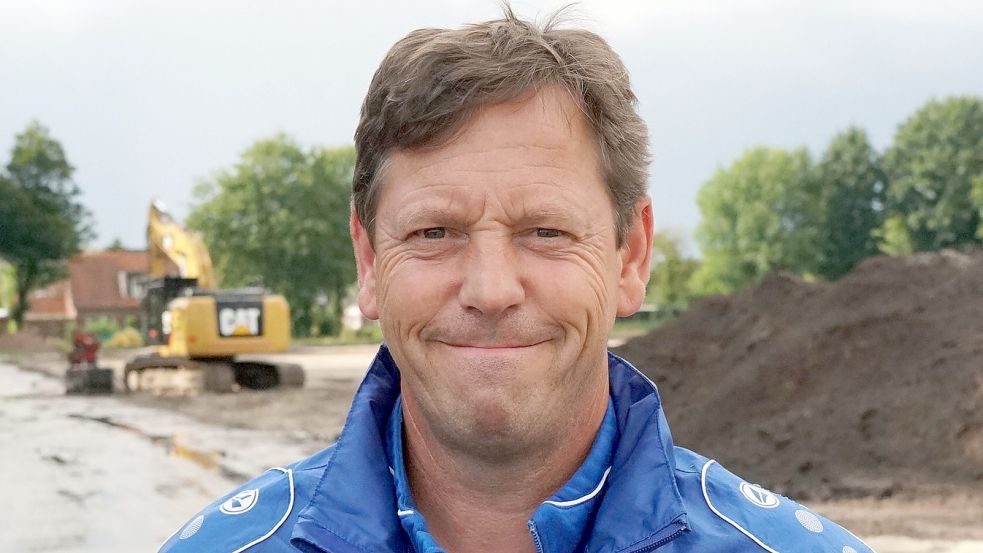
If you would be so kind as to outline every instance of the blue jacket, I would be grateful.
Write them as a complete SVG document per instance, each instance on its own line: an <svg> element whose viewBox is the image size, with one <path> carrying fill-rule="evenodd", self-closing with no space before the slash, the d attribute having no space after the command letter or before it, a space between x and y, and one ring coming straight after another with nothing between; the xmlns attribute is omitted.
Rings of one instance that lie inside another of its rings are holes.
<svg viewBox="0 0 983 553"><path fill-rule="evenodd" d="M552 501L557 507L547 519L529 521L536 529L534 540L541 552L628 553L733 552L744 551L858 553L872 550L851 533L797 503L740 479L713 461L673 444L655 385L627 362L609 353L611 404L619 435L610 458L610 467L592 493L573 501ZM390 417L399 395L399 370L383 345L356 394L345 427L336 444L294 464L271 469L197 513L164 543L161 552L310 552L325 553L410 552L414 550L399 518L400 507L386 445ZM586 533L570 532L568 528L587 524Z"/></svg>

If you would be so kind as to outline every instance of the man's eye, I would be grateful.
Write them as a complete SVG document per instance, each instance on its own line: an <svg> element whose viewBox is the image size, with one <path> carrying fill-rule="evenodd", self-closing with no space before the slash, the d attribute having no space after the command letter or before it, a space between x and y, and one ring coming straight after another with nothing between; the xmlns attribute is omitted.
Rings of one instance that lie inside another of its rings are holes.
<svg viewBox="0 0 983 553"><path fill-rule="evenodd" d="M537 231L537 237L542 238L555 238L561 236L561 231L554 229L543 228L539 228Z"/></svg>
<svg viewBox="0 0 983 553"><path fill-rule="evenodd" d="M442 227L437 227L433 228L430 228L419 231L420 236L426 239L441 239L445 237L447 233L446 229Z"/></svg>

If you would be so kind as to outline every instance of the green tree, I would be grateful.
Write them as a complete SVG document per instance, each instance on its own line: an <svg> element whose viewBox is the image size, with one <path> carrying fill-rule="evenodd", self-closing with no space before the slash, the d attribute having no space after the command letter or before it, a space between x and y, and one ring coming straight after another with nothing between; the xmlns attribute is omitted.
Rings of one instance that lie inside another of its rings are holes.
<svg viewBox="0 0 983 553"><path fill-rule="evenodd" d="M850 128L832 139L814 169L814 181L817 191L816 221L812 223L817 236L817 243L814 272L826 279L833 280L845 274L861 260L878 253L877 237L873 234L883 223L883 196L887 178L880 164L879 156L870 144L866 132L858 128Z"/></svg>
<svg viewBox="0 0 983 553"><path fill-rule="evenodd" d="M807 271L814 265L813 249L817 235L816 227L807 223L816 220L815 208L816 187L812 184L809 155L804 148L791 151L761 147L748 150L728 168L720 168L701 188L697 200L703 217L697 231L697 238L704 257L690 284L695 294L728 293L751 284L766 273L774 270Z"/></svg>
<svg viewBox="0 0 983 553"><path fill-rule="evenodd" d="M972 178L983 175L983 99L976 97L955 97L940 101L934 100L927 103L899 127L892 145L885 154L884 166L890 180L887 190L887 208L892 227L883 229L882 236L892 235L895 246L909 241L914 251L933 250L979 242L977 231L981 222L980 211L971 199Z"/></svg>
<svg viewBox="0 0 983 553"><path fill-rule="evenodd" d="M905 224L905 218L901 215L896 214L887 217L881 227L874 232L879 241L878 248L882 253L893 256L900 256L909 255L915 252L914 246L911 240L911 236Z"/></svg>
<svg viewBox="0 0 983 553"><path fill-rule="evenodd" d="M77 201L80 191L72 179L74 169L69 163L59 142L51 137L47 129L36 122L17 136L4 174L0 174L0 255L14 267L16 275L16 300L11 317L19 326L28 308L28 293L65 275L66 259L80 250L81 244L91 237L88 211Z"/></svg>
<svg viewBox="0 0 983 553"><path fill-rule="evenodd" d="M699 260L686 257L683 251L684 246L682 237L667 231L661 231L654 234L653 241L652 269L646 296L647 301L656 305L660 313L677 314L685 309L692 296L688 283L699 266Z"/></svg>
<svg viewBox="0 0 983 553"><path fill-rule="evenodd" d="M188 226L202 233L224 286L262 285L285 296L291 306L292 325L295 333L306 336L314 326L336 329L346 287L355 281L354 260L348 232L350 186L354 162L354 150L350 147L331 149L315 148L307 151L283 134L257 142L244 152L235 166L199 183L195 191L196 202L187 220Z"/></svg>

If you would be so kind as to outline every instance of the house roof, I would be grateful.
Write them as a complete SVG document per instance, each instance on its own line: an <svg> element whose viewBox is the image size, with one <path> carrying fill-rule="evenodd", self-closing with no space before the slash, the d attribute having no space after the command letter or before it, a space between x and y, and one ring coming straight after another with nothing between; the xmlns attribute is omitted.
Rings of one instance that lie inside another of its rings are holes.
<svg viewBox="0 0 983 553"><path fill-rule="evenodd" d="M30 320L55 319L75 319L77 310L136 308L140 307L140 299L128 297L125 273L148 273L148 257L146 251L122 251L84 252L73 256L68 263L69 278L52 284L45 288L32 293L30 297L31 308L25 316Z"/></svg>
<svg viewBox="0 0 983 553"><path fill-rule="evenodd" d="M126 282L120 280L121 273L147 273L149 261L147 251L136 251L120 250L121 251L86 252L75 255L69 261L69 271L71 283L71 291L76 309L140 307L140 300L126 296Z"/></svg>

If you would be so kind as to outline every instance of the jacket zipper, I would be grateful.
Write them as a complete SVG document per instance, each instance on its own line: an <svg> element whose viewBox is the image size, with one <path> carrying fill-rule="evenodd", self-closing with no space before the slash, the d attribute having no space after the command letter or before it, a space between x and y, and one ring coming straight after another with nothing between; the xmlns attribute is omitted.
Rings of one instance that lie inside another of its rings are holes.
<svg viewBox="0 0 983 553"><path fill-rule="evenodd" d="M531 519L528 523L529 530L537 553L544 553L541 540L534 522Z"/></svg>
<svg viewBox="0 0 983 553"><path fill-rule="evenodd" d="M685 523L680 523L674 532L663 538L653 543L648 544L639 548L631 550L631 553L641 553L654 550L666 544L675 539L689 529Z"/></svg>
<svg viewBox="0 0 983 553"><path fill-rule="evenodd" d="M647 544L639 548L631 550L630 553L642 553L652 551L672 541L690 529L685 523L678 523L678 527L672 533L653 543ZM529 530L537 553L544 553L541 540L534 522L530 520L528 523Z"/></svg>

